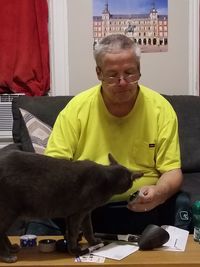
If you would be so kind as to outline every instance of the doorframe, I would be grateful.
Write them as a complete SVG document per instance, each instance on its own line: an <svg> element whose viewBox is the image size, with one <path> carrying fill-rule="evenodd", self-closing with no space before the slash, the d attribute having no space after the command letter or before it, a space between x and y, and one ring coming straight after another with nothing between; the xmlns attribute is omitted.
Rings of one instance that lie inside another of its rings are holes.
<svg viewBox="0 0 200 267"><path fill-rule="evenodd" d="M68 8L66 0L48 0L49 12L49 34L50 52L50 56L51 86L50 95L69 95L69 67L68 44Z"/></svg>
<svg viewBox="0 0 200 267"><path fill-rule="evenodd" d="M189 41L189 50L188 54L189 58L189 69L188 67L189 75L189 91L188 93L192 95L200 95L199 90L199 83L200 85L199 76L199 26L199 0L195 0L191 1L187 0L189 1L189 37L188 35Z"/></svg>

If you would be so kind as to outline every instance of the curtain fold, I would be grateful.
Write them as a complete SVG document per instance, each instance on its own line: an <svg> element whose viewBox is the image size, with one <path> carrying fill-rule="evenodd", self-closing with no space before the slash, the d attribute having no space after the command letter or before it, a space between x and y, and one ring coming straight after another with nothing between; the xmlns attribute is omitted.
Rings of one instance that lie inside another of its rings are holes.
<svg viewBox="0 0 200 267"><path fill-rule="evenodd" d="M48 25L48 7L47 0L0 0L0 60L0 93L24 93L31 96L39 96L44 95L49 91L50 83L49 56Z"/></svg>

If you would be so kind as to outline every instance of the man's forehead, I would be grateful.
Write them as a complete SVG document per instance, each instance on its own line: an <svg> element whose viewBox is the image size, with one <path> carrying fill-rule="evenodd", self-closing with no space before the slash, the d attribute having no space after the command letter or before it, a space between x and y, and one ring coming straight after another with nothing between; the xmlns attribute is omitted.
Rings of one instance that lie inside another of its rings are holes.
<svg viewBox="0 0 200 267"><path fill-rule="evenodd" d="M121 55L115 54L110 54L110 53L106 55L105 56L102 60L102 67L107 70L113 69L124 68L130 69L131 68L135 69L138 68L138 61L136 57L132 54L133 55L125 55L119 54Z"/></svg>

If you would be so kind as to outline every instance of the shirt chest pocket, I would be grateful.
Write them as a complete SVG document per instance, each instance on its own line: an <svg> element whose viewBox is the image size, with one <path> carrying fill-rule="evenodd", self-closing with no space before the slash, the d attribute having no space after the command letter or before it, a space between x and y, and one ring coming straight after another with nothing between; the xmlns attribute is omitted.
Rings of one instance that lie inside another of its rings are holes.
<svg viewBox="0 0 200 267"><path fill-rule="evenodd" d="M142 141L142 143L140 140L136 141L135 141L133 145L133 157L136 164L137 165L144 168L155 168L156 162L156 153L155 155L156 147L155 142L150 142Z"/></svg>

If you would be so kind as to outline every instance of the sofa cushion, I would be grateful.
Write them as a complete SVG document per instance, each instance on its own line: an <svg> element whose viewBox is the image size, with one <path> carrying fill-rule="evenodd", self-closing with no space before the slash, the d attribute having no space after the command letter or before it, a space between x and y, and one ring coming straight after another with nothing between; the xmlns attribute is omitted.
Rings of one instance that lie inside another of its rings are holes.
<svg viewBox="0 0 200 267"><path fill-rule="evenodd" d="M47 145L48 139L50 134L52 130L52 128L40 120L32 114L25 110L21 108L20 109L21 113L25 123L27 129L35 152L40 154L44 154L44 151Z"/></svg>
<svg viewBox="0 0 200 267"><path fill-rule="evenodd" d="M22 147L22 150L26 151L35 152L26 126L22 116L19 107L29 112L43 122L52 127L54 124L57 117L59 113L66 105L72 98L74 96L33 96L35 97L27 96L19 96L18 98L14 98L12 102L13 125L13 139L15 143L21 143Z"/></svg>
<svg viewBox="0 0 200 267"><path fill-rule="evenodd" d="M195 96L183 95L163 95L172 105L177 114L179 126L179 130L180 146L181 152L182 168L183 172L196 172L200 170L200 97Z"/></svg>

